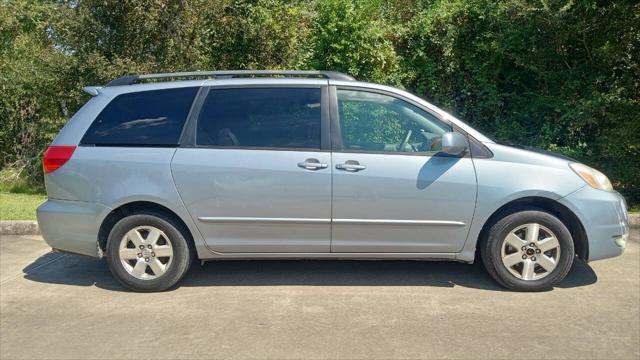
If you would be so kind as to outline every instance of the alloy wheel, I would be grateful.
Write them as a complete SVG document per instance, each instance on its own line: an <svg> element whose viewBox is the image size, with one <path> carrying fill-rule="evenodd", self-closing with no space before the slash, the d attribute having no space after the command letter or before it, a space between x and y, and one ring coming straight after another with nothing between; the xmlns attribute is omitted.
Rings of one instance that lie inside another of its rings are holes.
<svg viewBox="0 0 640 360"><path fill-rule="evenodd" d="M151 226L141 226L128 231L121 240L119 248L119 258L124 269L131 275L138 279L145 280L150 280L155 279L163 275L170 267L173 257L173 249L170 240L161 229Z"/></svg>
<svg viewBox="0 0 640 360"><path fill-rule="evenodd" d="M557 266L560 258L560 244L555 234L545 226L537 223L530 223L519 226L508 234L503 241L501 247L501 259L503 264L510 273L519 279L530 281L542 279L552 273Z"/></svg>

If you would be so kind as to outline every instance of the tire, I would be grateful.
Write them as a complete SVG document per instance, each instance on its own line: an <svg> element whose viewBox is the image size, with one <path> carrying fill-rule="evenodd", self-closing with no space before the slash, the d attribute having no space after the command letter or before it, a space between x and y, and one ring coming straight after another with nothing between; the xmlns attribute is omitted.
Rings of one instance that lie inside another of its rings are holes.
<svg viewBox="0 0 640 360"><path fill-rule="evenodd" d="M128 289L140 292L153 292L167 290L179 282L189 269L193 256L193 251L181 226L171 217L158 213L136 213L121 219L112 228L107 239L106 254L108 266L115 279Z"/></svg>
<svg viewBox="0 0 640 360"><path fill-rule="evenodd" d="M562 281L571 268L575 255L573 240L569 231L563 223L553 215L545 211L537 210L525 210L507 215L493 224L481 244L481 255L484 266L488 272L500 285L511 290L528 292L549 290Z"/></svg>

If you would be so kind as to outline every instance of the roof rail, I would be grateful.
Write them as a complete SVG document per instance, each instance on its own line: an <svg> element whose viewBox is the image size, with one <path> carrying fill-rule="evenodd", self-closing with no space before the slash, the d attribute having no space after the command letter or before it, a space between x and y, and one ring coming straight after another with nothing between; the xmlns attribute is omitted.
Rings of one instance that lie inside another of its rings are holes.
<svg viewBox="0 0 640 360"><path fill-rule="evenodd" d="M260 77L277 76L306 77L320 77L335 80L356 80L351 75L333 71L311 71L289 70L229 70L227 71L209 71L187 72L163 73L156 74L130 75L124 76L110 81L106 86L132 85L142 80L158 79L187 78L195 79L196 78L231 78L256 76Z"/></svg>

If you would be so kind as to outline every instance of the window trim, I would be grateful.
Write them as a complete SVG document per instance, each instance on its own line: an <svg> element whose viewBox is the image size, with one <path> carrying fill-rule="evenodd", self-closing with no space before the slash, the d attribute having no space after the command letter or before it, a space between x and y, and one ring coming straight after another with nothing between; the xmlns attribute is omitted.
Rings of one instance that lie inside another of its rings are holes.
<svg viewBox="0 0 640 360"><path fill-rule="evenodd" d="M331 127L332 151L343 153L379 154L401 156L417 156L430 157L434 156L441 157L451 157L451 155L439 152L395 152L383 151L363 150L343 149L342 136L338 102L337 95L338 90L363 91L392 97L406 102L428 113L442 123L448 125L453 131L458 132L470 138L468 134L460 129L452 123L442 118L442 117L418 103L399 94L389 91L358 86L331 86L330 92L331 94ZM463 157L470 157L470 151L467 151Z"/></svg>
<svg viewBox="0 0 640 360"><path fill-rule="evenodd" d="M80 139L78 146L83 147L124 147L147 148L176 148L180 146L185 129L189 122L191 113L201 91L202 86L188 86L184 87L177 87L127 92L121 93L115 96L107 103L104 106L93 119ZM90 129L97 120L110 105L119 98L127 95L153 92L157 91L178 90L181 89L197 89L189 107L187 114L180 130L176 143L168 144L146 144L122 143L107 143L99 144L83 141L88 134Z"/></svg>
<svg viewBox="0 0 640 360"><path fill-rule="evenodd" d="M328 105L329 99L329 85L301 84L239 84L237 85L217 85L203 86L196 99L193 110L188 116L181 139L179 147L192 148L231 150L257 150L280 151L311 152L331 152L330 131L330 117ZM321 113L321 131L320 148L267 147L243 146L229 146L201 145L197 144L197 123L206 98L211 90L226 89L270 89L272 88L308 88L320 90Z"/></svg>

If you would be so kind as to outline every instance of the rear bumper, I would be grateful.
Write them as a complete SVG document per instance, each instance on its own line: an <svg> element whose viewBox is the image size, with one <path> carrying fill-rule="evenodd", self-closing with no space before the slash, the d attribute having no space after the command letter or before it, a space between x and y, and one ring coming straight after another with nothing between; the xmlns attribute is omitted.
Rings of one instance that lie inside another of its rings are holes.
<svg viewBox="0 0 640 360"><path fill-rule="evenodd" d="M619 193L599 190L586 186L558 201L574 212L581 222L587 235L589 248L588 253L588 260L591 261L618 256L624 252L629 235L628 215L624 198Z"/></svg>
<svg viewBox="0 0 640 360"><path fill-rule="evenodd" d="M99 204L87 202L49 199L37 208L37 218L41 233L46 243L48 244L55 250L97 257L101 256L97 243L99 227L103 216L109 212L109 208Z"/></svg>

